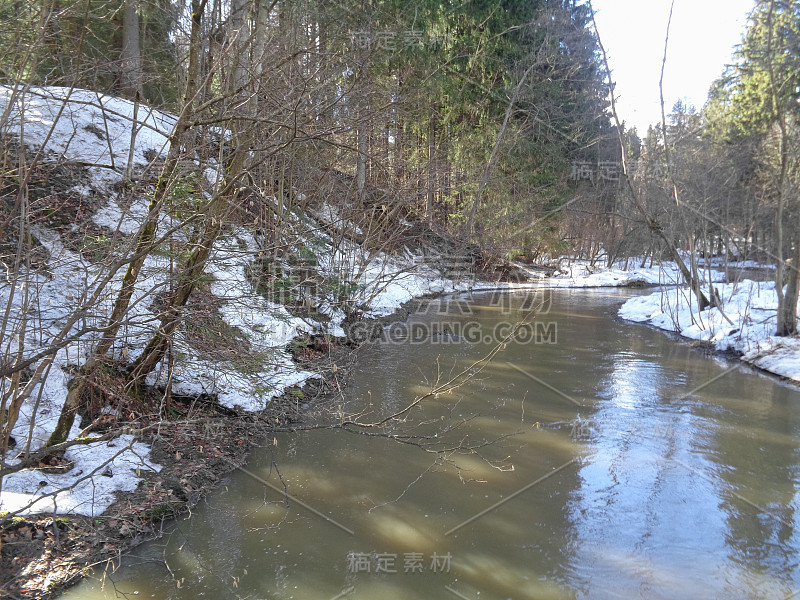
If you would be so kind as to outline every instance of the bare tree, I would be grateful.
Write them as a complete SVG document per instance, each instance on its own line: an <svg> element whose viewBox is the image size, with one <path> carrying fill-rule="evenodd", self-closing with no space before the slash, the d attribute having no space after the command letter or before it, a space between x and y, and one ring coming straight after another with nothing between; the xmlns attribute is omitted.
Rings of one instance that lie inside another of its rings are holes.
<svg viewBox="0 0 800 600"><path fill-rule="evenodd" d="M148 209L148 215L138 233L136 243L118 295L103 335L90 356L82 366L79 374L72 382L57 425L47 443L48 447L66 441L80 405L88 380L103 361L114 343L118 332L123 323L141 271L146 259L154 245L158 220L167 197L174 184L174 179L178 171L183 146L192 116L192 108L199 85L198 77L202 19L206 0L192 0L192 23L187 84L182 110L172 132L169 153Z"/></svg>
<svg viewBox="0 0 800 600"><path fill-rule="evenodd" d="M662 224L650 213L632 185L624 149L624 141L622 137L623 128L618 116L614 94L611 72L606 53L598 34L598 42L600 46L609 83L611 108L619 137L620 146L623 148L622 157L623 178L630 193L634 205L646 221L651 233L660 238L669 252L671 257L677 265L686 283L697 295L698 306L701 311L708 307L712 304L702 291L701 283L696 273L687 266L674 242L666 233ZM592 11L592 20L596 31L597 27L590 1L589 6ZM677 187L673 187L675 193L677 194Z"/></svg>

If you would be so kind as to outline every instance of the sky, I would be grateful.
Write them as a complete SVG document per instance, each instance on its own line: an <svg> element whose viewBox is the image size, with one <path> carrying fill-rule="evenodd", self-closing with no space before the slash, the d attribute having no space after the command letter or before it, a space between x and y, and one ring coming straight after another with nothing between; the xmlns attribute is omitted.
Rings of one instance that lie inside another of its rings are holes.
<svg viewBox="0 0 800 600"><path fill-rule="evenodd" d="M619 117L630 126L636 126L641 137L646 134L648 124L660 122L659 80L671 0L593 0L599 34L608 54L616 89ZM755 4L755 0L675 0L664 79L664 101L667 115L678 98L700 109L704 105L710 85L732 61L733 47L741 41L746 25L748 14Z"/></svg>

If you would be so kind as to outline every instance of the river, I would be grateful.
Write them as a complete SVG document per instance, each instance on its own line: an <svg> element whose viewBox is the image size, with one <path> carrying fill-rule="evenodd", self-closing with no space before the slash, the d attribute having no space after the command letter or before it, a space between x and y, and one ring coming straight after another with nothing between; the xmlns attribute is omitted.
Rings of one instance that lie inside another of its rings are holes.
<svg viewBox="0 0 800 600"><path fill-rule="evenodd" d="M461 387L428 399L389 429L323 430L277 435L266 448L249 456L246 472L236 472L189 517L174 522L163 539L138 547L115 572L88 579L65 593L64 599L136 597L165 599L467 599L746 598L787 599L800 590L798 519L800 396L798 390L737 362L691 346L661 332L615 319L619 305L638 290L566 290L543 293L487 294L437 301L360 352L359 366L344 392L341 412L368 424L401 410L415 397L483 358L501 335L537 305L541 309L533 324Z"/></svg>

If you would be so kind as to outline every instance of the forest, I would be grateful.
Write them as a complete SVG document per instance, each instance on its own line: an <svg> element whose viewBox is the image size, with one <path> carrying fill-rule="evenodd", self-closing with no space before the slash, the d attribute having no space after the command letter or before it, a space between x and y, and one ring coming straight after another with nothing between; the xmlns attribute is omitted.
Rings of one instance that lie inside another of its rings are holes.
<svg viewBox="0 0 800 600"><path fill-rule="evenodd" d="M168 418L199 419L188 397L236 387L230 371L262 405L300 383L285 346L302 357L323 355L362 318L376 316L376 301L410 270L406 259L447 281L466 271L489 280L514 279L522 268L556 271L576 260L598 269L673 262L698 311L725 308L719 290L703 270L749 260L774 267L776 314L772 335L796 338L800 261L800 3L789 0L755 0L745 35L700 108L662 98L662 120L642 132L628 126L616 110L613 74L590 0L476 0L461 3L385 0L0 0L0 260L3 269L0 377L0 481L34 465L70 470L69 449L130 434L129 450ZM181 372L209 372L210 384L181 381ZM230 411L252 408L231 391ZM46 419L36 411L63 392Z"/></svg>
<svg viewBox="0 0 800 600"><path fill-rule="evenodd" d="M714 84L705 107L668 105L664 121L641 133L615 122L610 112L609 75L593 25L591 4L577 1L473 2L453 7L439 3L228 2L209 0L197 2L3 2L4 47L2 78L6 85L45 85L83 88L131 99L181 116L171 137L171 154L160 170L155 206L178 189L201 185L180 169L186 157L196 157L196 171L222 163L226 172L208 205L219 212L248 194L267 199L295 188L311 203L337 185L348 194L341 208L364 219L397 214L428 221L432 227L463 236L494 257L523 257L532 261L567 253L593 258L601 253L609 263L622 256L670 255L675 247L696 255L748 256L776 262L778 279L790 279L789 296L797 296L791 265L797 245L796 158L798 7L790 1L756 2L746 35L732 63ZM280 226L269 225L272 244L280 246ZM796 328L787 312L782 327L791 334ZM3 229L13 229L8 212Z"/></svg>

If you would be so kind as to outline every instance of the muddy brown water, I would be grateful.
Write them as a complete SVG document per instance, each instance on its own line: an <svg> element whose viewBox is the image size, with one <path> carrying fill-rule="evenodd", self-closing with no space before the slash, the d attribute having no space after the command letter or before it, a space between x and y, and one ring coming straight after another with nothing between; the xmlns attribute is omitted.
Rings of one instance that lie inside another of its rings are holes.
<svg viewBox="0 0 800 600"><path fill-rule="evenodd" d="M406 422L385 431L395 439L330 430L277 435L275 444L250 456L246 472L237 472L192 515L173 524L164 538L137 548L114 572L108 571L65 592L63 599L129 598L188 599L425 599L788 598L800 590L798 515L800 396L798 390L728 359L708 354L657 331L614 319L623 299L642 292L607 290L554 290L537 322L522 341L509 344L484 371L456 390L425 402ZM386 333L383 340L366 349L345 393L342 410L370 423L401 409L414 397L484 356L498 336L543 297L534 293L478 295L467 301L443 300Z"/></svg>

